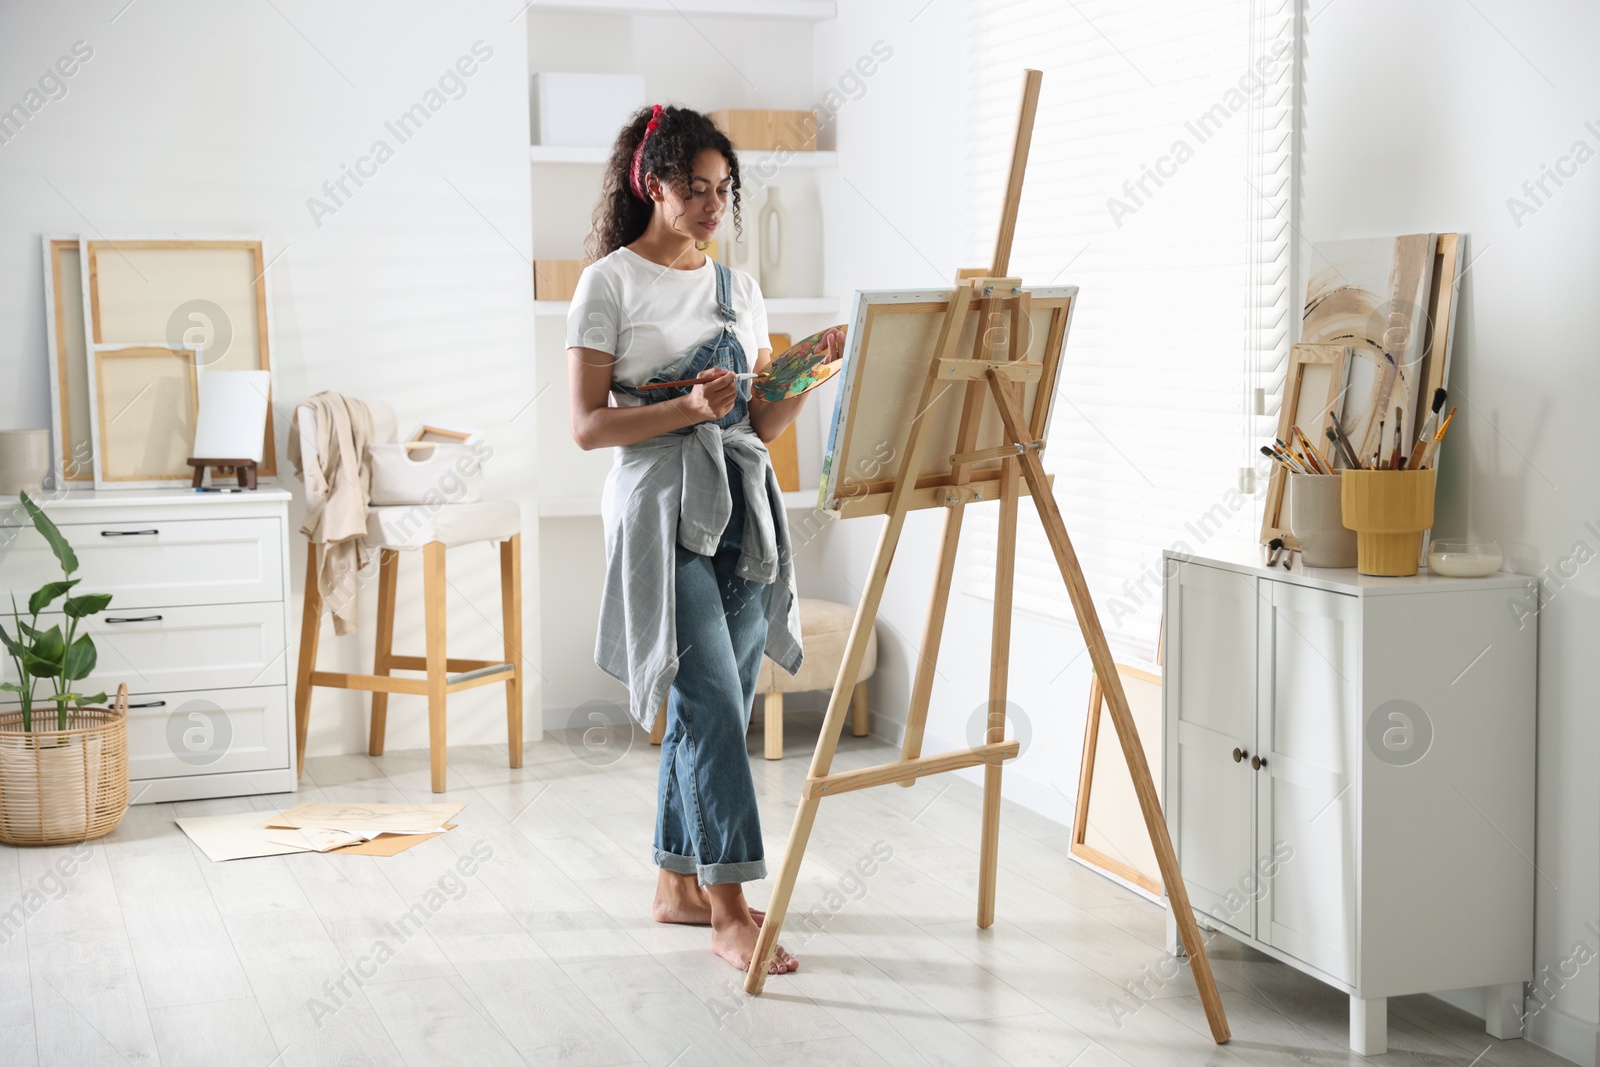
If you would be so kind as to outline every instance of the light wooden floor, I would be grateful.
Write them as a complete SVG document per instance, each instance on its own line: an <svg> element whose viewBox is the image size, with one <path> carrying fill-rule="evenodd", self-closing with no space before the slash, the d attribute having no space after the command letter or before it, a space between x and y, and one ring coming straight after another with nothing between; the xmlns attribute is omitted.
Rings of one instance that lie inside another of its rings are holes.
<svg viewBox="0 0 1600 1067"><path fill-rule="evenodd" d="M1066 828L1008 804L1002 823L997 923L985 932L974 926L980 790L952 777L846 795L823 804L782 943L803 960L799 973L770 978L763 998L745 998L738 973L707 951L707 930L655 925L646 917L655 875L649 860L657 759L641 734L617 763L593 766L578 738L556 733L529 747L524 770L507 770L502 747L450 749L451 798L468 803L457 830L394 858L291 856L212 864L186 841L173 816L284 807L293 796L137 806L61 888L46 872L65 850L0 850L0 912L21 900L33 913L0 947L0 1065L65 1065L521 1064L1057 1064L1081 1067L1240 1064L1560 1065L1564 1062L1522 1041L1494 1042L1474 1019L1423 996L1391 1001L1390 1055L1365 1062L1346 1051L1346 998L1220 936L1212 951L1235 1039L1213 1047L1186 969L1143 1003L1121 987L1162 968L1162 910L1068 860ZM426 752L311 759L301 799L430 800ZM816 734L815 717L793 717L786 761L761 760L759 732L750 744L773 877ZM888 759L897 749L845 736L837 764L842 770ZM450 882L451 865L474 849L492 853L472 879ZM881 840L893 853L867 876L851 873ZM751 886L752 902L763 903L771 882ZM397 925L420 902L423 922Z"/></svg>

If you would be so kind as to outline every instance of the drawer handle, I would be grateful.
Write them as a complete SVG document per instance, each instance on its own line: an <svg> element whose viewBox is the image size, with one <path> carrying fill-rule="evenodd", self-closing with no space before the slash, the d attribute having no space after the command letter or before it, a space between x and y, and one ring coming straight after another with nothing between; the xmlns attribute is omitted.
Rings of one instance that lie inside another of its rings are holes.
<svg viewBox="0 0 1600 1067"><path fill-rule="evenodd" d="M1265 758L1258 756L1251 756L1251 762L1252 768L1258 770L1267 765L1267 761Z"/></svg>
<svg viewBox="0 0 1600 1067"><path fill-rule="evenodd" d="M141 617L120 618L116 617L106 617L103 621L109 624L121 624L134 623L157 622L162 621L163 616L158 614L149 616Z"/></svg>
<svg viewBox="0 0 1600 1067"><path fill-rule="evenodd" d="M128 531L116 530L105 530L101 531L101 536L106 537L135 536L151 536L158 535L159 529L145 529Z"/></svg>
<svg viewBox="0 0 1600 1067"><path fill-rule="evenodd" d="M1232 758L1235 763L1239 763L1245 758L1249 756L1248 752L1236 746L1232 751Z"/></svg>
<svg viewBox="0 0 1600 1067"><path fill-rule="evenodd" d="M149 702L132 704L127 705L129 709L140 709L160 707L166 706L166 701L162 700Z"/></svg>

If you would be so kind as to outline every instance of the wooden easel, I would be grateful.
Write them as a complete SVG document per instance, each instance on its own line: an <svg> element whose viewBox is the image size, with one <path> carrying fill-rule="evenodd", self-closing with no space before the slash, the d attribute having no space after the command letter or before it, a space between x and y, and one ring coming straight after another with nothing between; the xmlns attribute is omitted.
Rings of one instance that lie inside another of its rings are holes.
<svg viewBox="0 0 1600 1067"><path fill-rule="evenodd" d="M992 269L962 269L950 297L906 448L889 495L887 517L848 643L745 983L747 993L761 993L821 798L893 782L906 786L927 775L984 764L985 775L977 926L993 925L1002 765L1018 754L1018 741L1004 739L1020 472L1039 511L1112 716L1214 1040L1223 1044L1230 1032L1128 703L1102 628L1039 455L1043 446L1019 409L1021 382L1042 370L1023 350L1030 295L1016 278L1006 276L1042 73L1027 69L1005 200ZM947 390L964 398L957 450L949 459L958 484L974 462L1001 459L1000 503L988 729L984 745L931 756L921 755L923 733L967 493L953 487L930 505L948 507L939 570L934 585L900 761L832 774L831 763L928 444L929 410ZM993 332L976 329L973 358L954 358L970 314L982 313L980 324L1010 314L1009 353L988 349ZM986 394L1004 425L1006 445L972 452ZM949 390L951 379L967 383Z"/></svg>

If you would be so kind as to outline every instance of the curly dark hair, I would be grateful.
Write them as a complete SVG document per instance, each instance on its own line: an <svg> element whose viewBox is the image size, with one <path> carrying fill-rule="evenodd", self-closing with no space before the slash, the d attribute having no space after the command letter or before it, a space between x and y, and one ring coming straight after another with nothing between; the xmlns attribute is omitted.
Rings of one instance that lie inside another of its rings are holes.
<svg viewBox="0 0 1600 1067"><path fill-rule="evenodd" d="M704 114L694 110L670 105L663 108L658 125L645 144L641 159L641 181L650 172L687 197L694 159L708 148L719 152L726 158L731 176L732 212L736 236L742 232L740 208L741 177L737 155L728 137ZM590 259L598 259L636 240L646 230L654 209L653 202L636 198L631 188L631 170L633 154L653 113L649 106L636 112L618 135L606 167L601 196L593 215L593 226L585 246Z"/></svg>

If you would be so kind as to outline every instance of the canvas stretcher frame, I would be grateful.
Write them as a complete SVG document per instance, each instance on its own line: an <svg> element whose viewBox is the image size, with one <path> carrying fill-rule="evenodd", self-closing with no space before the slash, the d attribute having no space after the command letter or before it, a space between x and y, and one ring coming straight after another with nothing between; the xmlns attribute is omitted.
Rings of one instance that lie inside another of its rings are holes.
<svg viewBox="0 0 1600 1067"><path fill-rule="evenodd" d="M92 419L90 415L87 340L83 330L81 283L80 239L76 236L46 235L42 238L43 270L48 368L51 401L52 473L57 490L73 483L93 483Z"/></svg>
<svg viewBox="0 0 1600 1067"><path fill-rule="evenodd" d="M193 473L187 462L198 418L200 366L198 350L155 344L101 345L89 347L88 360L96 490L189 487ZM144 420L146 411L165 412L167 419ZM132 368L135 361L147 361L143 374ZM172 407L177 400L187 400L183 408ZM133 418L119 428L117 424L131 414ZM152 455L164 446L164 455Z"/></svg>
<svg viewBox="0 0 1600 1067"><path fill-rule="evenodd" d="M1354 357L1351 345L1339 344L1298 343L1291 346L1277 430L1277 438L1290 445L1291 428L1296 425L1333 461L1333 455L1324 431L1341 418L1349 388L1349 378ZM1287 527L1283 513L1288 472L1279 463L1274 463L1267 491L1260 537L1262 545L1280 536L1288 547L1298 549L1298 543ZM1327 368L1327 384L1323 393L1315 397L1307 395L1306 380L1313 368ZM1309 412L1304 404L1319 401L1319 407L1309 411L1317 417L1314 426L1298 421Z"/></svg>
<svg viewBox="0 0 1600 1067"><path fill-rule="evenodd" d="M1120 855L1114 856L1090 841L1090 813L1094 804L1098 765L1100 728L1106 715L1104 690L1097 675L1092 675L1080 770L1080 776L1069 848L1069 854L1160 902L1162 888L1158 872L1154 875L1137 865L1135 859L1118 849ZM1125 681L1131 680L1160 688L1163 683L1162 675L1119 662L1116 669ZM1101 802L1110 803L1101 775ZM1152 774L1155 781L1161 781L1161 771L1153 765ZM1159 758L1162 754L1158 742L1153 753ZM1152 755L1148 742L1145 746L1147 760ZM1155 726L1158 732L1161 724L1158 711ZM1108 847L1116 848L1115 842L1108 842Z"/></svg>
<svg viewBox="0 0 1600 1067"><path fill-rule="evenodd" d="M885 513L893 481L888 463L905 447L912 422L896 416L902 398L919 387L952 292L947 289L858 291L846 337L846 349L825 451L818 507L841 518ZM1059 376L1060 362L1078 291L1076 286L1022 287L1031 295L1020 358L1040 363L1039 371L1020 381L1031 433L1041 439L1047 434L1053 406L1048 401ZM946 459L919 474L910 508L947 507L949 491L960 491L976 501L995 498L1002 465L998 456L969 463L959 475ZM948 457L956 451L962 408L949 404L939 407L929 454ZM1003 445L1003 428L991 410L981 409L969 450L992 450ZM979 345L978 331L998 329L989 310L967 320L955 350L972 351ZM950 379L947 390L971 381Z"/></svg>
<svg viewBox="0 0 1600 1067"><path fill-rule="evenodd" d="M237 357L213 369L271 370L271 312L269 266L262 238L251 236L191 237L153 236L149 237L82 238L80 244L85 332L88 344L165 342L188 344L187 332L181 342L169 337L170 321L154 326L124 309L119 311L114 290L127 271L149 282L148 276L129 255L170 252L242 253L250 276L246 292L215 294L241 311L248 307L248 321L236 324L229 315L230 350L217 356L207 355L208 361L227 360L242 330L256 353L253 361ZM185 288L182 293L153 294L139 293L131 303L141 310L172 305L169 315L196 301L216 302L196 289ZM277 476L274 422L270 406L258 474L269 478Z"/></svg>

